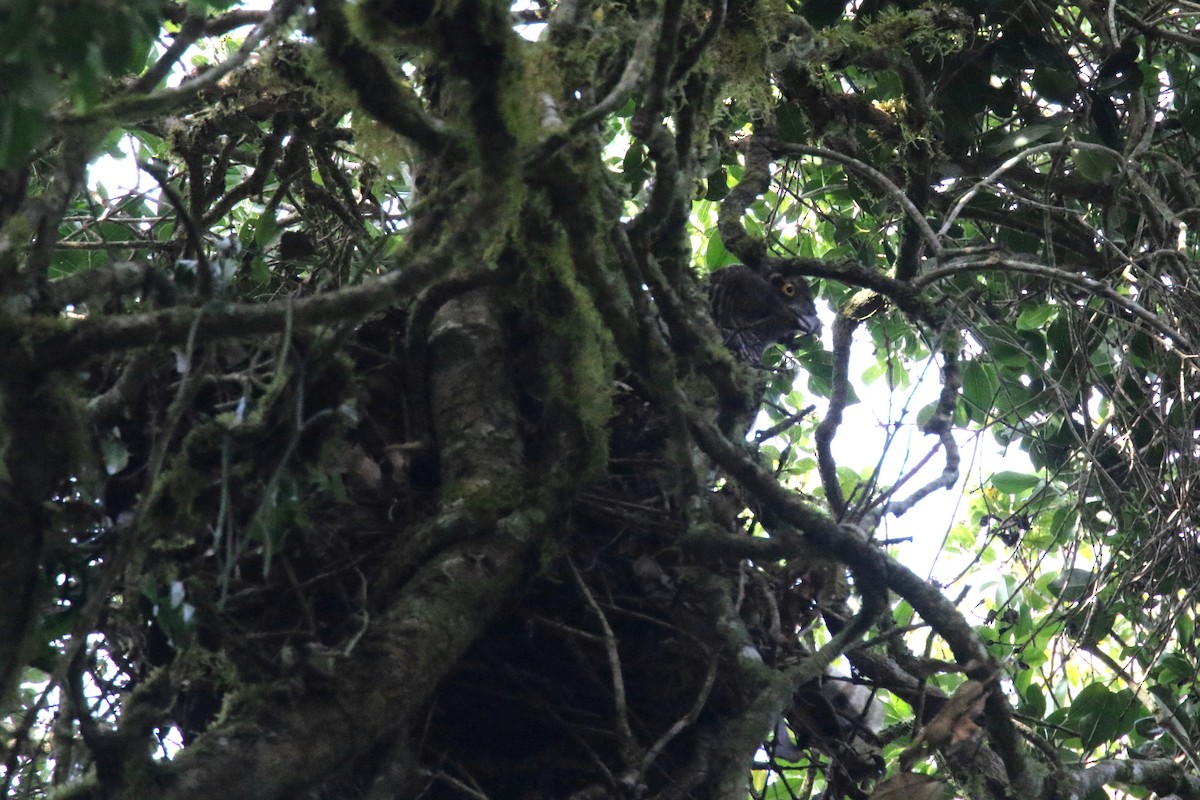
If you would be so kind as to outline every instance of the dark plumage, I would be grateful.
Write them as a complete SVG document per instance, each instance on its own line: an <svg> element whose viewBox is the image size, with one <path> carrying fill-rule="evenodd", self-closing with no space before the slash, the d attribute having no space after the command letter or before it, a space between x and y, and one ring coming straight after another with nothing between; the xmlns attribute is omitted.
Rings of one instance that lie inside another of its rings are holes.
<svg viewBox="0 0 1200 800"><path fill-rule="evenodd" d="M709 299L714 321L723 336L726 347L740 360L755 364L760 363L763 351L769 344L777 342L789 347L799 335L817 333L821 328L811 290L806 281L801 277L786 278L776 273L766 279L749 267L738 264L711 273L708 280Z"/></svg>

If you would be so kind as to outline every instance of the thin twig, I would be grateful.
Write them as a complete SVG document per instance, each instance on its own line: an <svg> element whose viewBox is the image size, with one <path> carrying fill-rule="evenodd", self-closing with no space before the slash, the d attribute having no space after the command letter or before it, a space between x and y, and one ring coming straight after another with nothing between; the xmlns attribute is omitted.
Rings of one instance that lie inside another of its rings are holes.
<svg viewBox="0 0 1200 800"><path fill-rule="evenodd" d="M603 631L606 653L612 679L614 698L614 708L619 731L628 743L632 744L636 742L629 723L624 679L616 637L603 611L586 585L572 560L568 558L567 562L576 583L590 608L596 616Z"/></svg>
<svg viewBox="0 0 1200 800"><path fill-rule="evenodd" d="M214 87L231 72L246 63L263 41L280 30L301 6L301 0L277 0L265 19L253 28L236 52L224 61L200 75L185 82L177 87L147 94L123 95L110 102L81 113L62 114L56 121L69 124L89 123L104 120L116 120L122 122L135 122L163 113L190 100L203 91Z"/></svg>
<svg viewBox="0 0 1200 800"><path fill-rule="evenodd" d="M704 682L691 707L684 716L677 720L649 749L644 756L635 781L632 785L641 785L646 774L654 762L670 742L687 728L695 723L706 704L714 684L720 661L719 653L711 653Z"/></svg>
<svg viewBox="0 0 1200 800"><path fill-rule="evenodd" d="M1102 297L1140 319L1171 340L1188 356L1200 353L1190 339L1135 301L1121 295L1110 285L1078 273L1050 267L1043 264L1016 259L992 253L983 259L973 258L952 261L945 266L932 270L917 277L912 282L914 287L920 289L941 280L959 275L985 271L1002 270L1031 274L1082 288Z"/></svg>
<svg viewBox="0 0 1200 800"><path fill-rule="evenodd" d="M172 185L165 165L148 161L140 161L139 167L154 178L159 185L161 191L175 210L178 220L184 229L187 240L196 261L197 290L200 297L206 300L213 298L214 276L205 252L203 236L197 223L179 194Z"/></svg>
<svg viewBox="0 0 1200 800"><path fill-rule="evenodd" d="M934 256L940 256L943 251L938 234L933 231L924 215L907 196L903 190L882 172L855 158L827 148L790 143L772 139L763 139L766 145L775 156L794 155L817 157L839 163L871 181L896 201L910 218Z"/></svg>

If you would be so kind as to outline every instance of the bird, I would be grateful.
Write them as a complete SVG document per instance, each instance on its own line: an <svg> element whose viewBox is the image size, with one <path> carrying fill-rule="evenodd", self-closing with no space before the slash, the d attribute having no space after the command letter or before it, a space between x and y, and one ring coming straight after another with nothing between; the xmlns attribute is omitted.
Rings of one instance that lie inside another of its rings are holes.
<svg viewBox="0 0 1200 800"><path fill-rule="evenodd" d="M790 347L799 336L818 333L821 327L812 293L807 281L799 277L785 277L777 273L764 277L748 266L736 264L711 272L707 284L711 314L726 346L738 360L752 364L760 364L765 347L774 342Z"/></svg>

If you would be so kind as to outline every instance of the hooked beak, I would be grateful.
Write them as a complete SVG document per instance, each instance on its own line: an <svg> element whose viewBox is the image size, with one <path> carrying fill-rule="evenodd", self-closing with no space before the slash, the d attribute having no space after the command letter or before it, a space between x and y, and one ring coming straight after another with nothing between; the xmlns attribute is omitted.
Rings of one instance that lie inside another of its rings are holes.
<svg viewBox="0 0 1200 800"><path fill-rule="evenodd" d="M797 315L797 328L804 334L816 334L820 332L822 324L816 313L803 313Z"/></svg>

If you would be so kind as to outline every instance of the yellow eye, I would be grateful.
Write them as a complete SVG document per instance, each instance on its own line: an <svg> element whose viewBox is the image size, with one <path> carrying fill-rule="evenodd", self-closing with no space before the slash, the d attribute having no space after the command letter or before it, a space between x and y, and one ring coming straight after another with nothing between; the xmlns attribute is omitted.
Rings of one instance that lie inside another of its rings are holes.
<svg viewBox="0 0 1200 800"><path fill-rule="evenodd" d="M790 282L785 283L781 286L781 290L788 298L795 296L796 289L794 283Z"/></svg>

